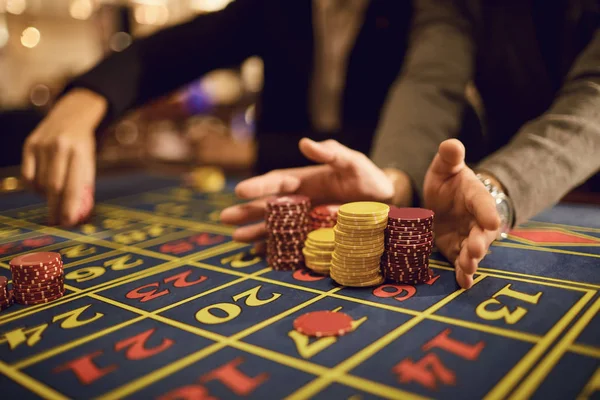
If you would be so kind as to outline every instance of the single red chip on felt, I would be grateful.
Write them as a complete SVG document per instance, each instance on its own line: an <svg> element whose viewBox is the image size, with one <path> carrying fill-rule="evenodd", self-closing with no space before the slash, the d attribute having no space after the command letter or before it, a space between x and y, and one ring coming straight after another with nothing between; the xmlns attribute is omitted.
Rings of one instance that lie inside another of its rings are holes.
<svg viewBox="0 0 600 400"><path fill-rule="evenodd" d="M352 319L349 315L340 312L324 311L317 311L305 314L297 318L294 322L294 329L299 332L308 336L318 337L333 336L339 336L351 331L352 329Z"/></svg>

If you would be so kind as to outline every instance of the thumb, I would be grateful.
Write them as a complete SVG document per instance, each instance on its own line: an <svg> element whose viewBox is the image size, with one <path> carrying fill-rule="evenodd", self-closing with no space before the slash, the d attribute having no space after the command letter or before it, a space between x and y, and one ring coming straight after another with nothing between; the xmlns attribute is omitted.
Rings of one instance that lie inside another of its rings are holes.
<svg viewBox="0 0 600 400"><path fill-rule="evenodd" d="M438 152L434 158L430 167L429 171L442 179L446 179L459 173L465 166L465 147L458 139L450 139L441 143L439 147Z"/></svg>
<svg viewBox="0 0 600 400"><path fill-rule="evenodd" d="M302 138L299 143L299 147L302 153L310 160L321 164L327 164L335 168L341 169L345 169L351 166L352 162L352 157L353 151L334 140L328 140L321 142L316 142L307 138Z"/></svg>

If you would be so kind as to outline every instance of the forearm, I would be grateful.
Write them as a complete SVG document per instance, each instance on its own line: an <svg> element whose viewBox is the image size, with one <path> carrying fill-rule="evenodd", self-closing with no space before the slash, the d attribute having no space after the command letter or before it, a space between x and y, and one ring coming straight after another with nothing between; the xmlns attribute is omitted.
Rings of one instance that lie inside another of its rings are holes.
<svg viewBox="0 0 600 400"><path fill-rule="evenodd" d="M474 47L469 23L454 2L423 1L417 2L408 53L405 60L405 65L397 81L391 89L381 118L371 156L375 163L383 168L394 168L405 172L413 183L419 198L425 174L442 141L458 134L462 116L466 103L464 96L466 86L472 76Z"/></svg>
<svg viewBox="0 0 600 400"><path fill-rule="evenodd" d="M79 87L86 88L106 98L108 103L108 108L105 122L110 122L132 109L158 97L165 95L211 70L237 64L250 55L256 52L260 34L258 16L262 13L258 9L263 0L239 0L232 3L222 11L201 15L185 23L167 28L153 35L136 41L123 52L112 54L89 71L74 79L68 86L66 91Z"/></svg>
<svg viewBox="0 0 600 400"><path fill-rule="evenodd" d="M545 114L523 126L514 139L506 146L483 161L477 168L490 173L500 181L515 205L516 224L523 223L540 212L558 202L564 195L584 181L600 169L600 78L600 30L593 41L579 58L553 104Z"/></svg>

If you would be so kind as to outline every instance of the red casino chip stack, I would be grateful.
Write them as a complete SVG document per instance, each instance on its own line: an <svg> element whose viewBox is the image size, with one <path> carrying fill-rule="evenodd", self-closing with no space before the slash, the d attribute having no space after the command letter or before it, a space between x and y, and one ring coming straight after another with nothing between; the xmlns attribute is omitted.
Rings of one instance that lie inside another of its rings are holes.
<svg viewBox="0 0 600 400"><path fill-rule="evenodd" d="M7 309L9 307L13 304L13 298L12 291L9 291L7 286L8 282L7 278L6 277L0 276L0 311Z"/></svg>
<svg viewBox="0 0 600 400"><path fill-rule="evenodd" d="M332 204L328 204L324 205L320 205L315 207L310 211L309 218L309 226L310 230L316 230L322 228L332 228L335 226L337 219L337 213L339 209L340 205Z"/></svg>
<svg viewBox="0 0 600 400"><path fill-rule="evenodd" d="M431 277L431 272L428 265L433 246L433 225L434 213L430 210L419 208L403 208L391 207L388 217L388 225L386 229L384 254L381 260L381 270L387 280L399 283L412 284L426 283Z"/></svg>
<svg viewBox="0 0 600 400"><path fill-rule="evenodd" d="M59 253L51 252L37 252L19 256L11 260L10 265L12 276L14 301L19 304L30 305L47 303L62 297L64 293L64 273L62 260Z"/></svg>
<svg viewBox="0 0 600 400"><path fill-rule="evenodd" d="M267 239L267 262L274 270L290 270L302 267L304 264L304 258L302 253L302 249L308 233L308 214L311 207L311 203L308 197L300 195L289 195L276 198L271 200L267 203L266 222L268 234Z"/></svg>

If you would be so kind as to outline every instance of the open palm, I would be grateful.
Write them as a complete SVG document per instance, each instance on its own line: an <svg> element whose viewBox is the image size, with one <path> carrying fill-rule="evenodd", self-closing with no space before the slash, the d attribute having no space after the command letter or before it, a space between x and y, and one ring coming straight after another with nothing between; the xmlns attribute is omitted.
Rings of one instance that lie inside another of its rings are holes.
<svg viewBox="0 0 600 400"><path fill-rule="evenodd" d="M473 276L490 245L496 238L500 223L494 200L472 170L464 163L465 149L461 142L455 139L444 141L440 146L439 150L427 172L424 183L424 196L425 206L435 212L435 227L436 245L442 254L455 266L457 283L464 288L470 288L473 283Z"/></svg>
<svg viewBox="0 0 600 400"><path fill-rule="evenodd" d="M227 208L221 214L221 221L229 224L242 225L254 222L254 224L241 227L234 232L234 240L249 242L260 240L266 236L266 226L263 220L265 213L266 201L268 197L289 194L302 194L310 197L313 204L334 203L341 203L362 200L389 201L394 193L393 182L367 157L362 153L349 149L333 139L318 143L306 138L299 142L300 149L307 158L322 165L278 170L240 182L236 188L236 194L241 198L251 200L247 203Z"/></svg>

